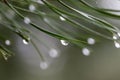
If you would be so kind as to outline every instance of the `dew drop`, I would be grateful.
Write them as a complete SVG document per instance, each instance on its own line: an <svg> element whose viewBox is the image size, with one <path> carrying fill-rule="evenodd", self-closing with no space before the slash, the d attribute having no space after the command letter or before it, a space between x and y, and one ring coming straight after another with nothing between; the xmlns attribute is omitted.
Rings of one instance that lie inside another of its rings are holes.
<svg viewBox="0 0 120 80"><path fill-rule="evenodd" d="M90 50L88 48L84 48L83 47L82 52L84 56L89 56L90 54Z"/></svg>
<svg viewBox="0 0 120 80"><path fill-rule="evenodd" d="M26 40L24 39L23 39L23 43L27 45L30 43Z"/></svg>
<svg viewBox="0 0 120 80"><path fill-rule="evenodd" d="M29 10L32 12L36 10L36 7L32 4L29 5Z"/></svg>
<svg viewBox="0 0 120 80"><path fill-rule="evenodd" d="M58 56L58 51L55 49L51 49L49 52L49 56L53 58L59 57Z"/></svg>
<svg viewBox="0 0 120 80"><path fill-rule="evenodd" d="M50 23L50 21L46 18L44 18L44 21L48 23Z"/></svg>
<svg viewBox="0 0 120 80"><path fill-rule="evenodd" d="M24 23L28 24L32 21L27 17L25 17L24 19Z"/></svg>
<svg viewBox="0 0 120 80"><path fill-rule="evenodd" d="M67 20L63 17L61 16L59 17L61 21L65 21Z"/></svg>
<svg viewBox="0 0 120 80"><path fill-rule="evenodd" d="M88 14L83 12L79 12L79 13L88 18L92 20L95 20L92 18L93 17Z"/></svg>
<svg viewBox="0 0 120 80"><path fill-rule="evenodd" d="M117 33L119 37L120 37L120 33Z"/></svg>
<svg viewBox="0 0 120 80"><path fill-rule="evenodd" d="M40 62L40 67L43 71L44 70L48 68L48 64L45 62Z"/></svg>
<svg viewBox="0 0 120 80"><path fill-rule="evenodd" d="M43 5L44 3L40 0L31 0L33 1Z"/></svg>
<svg viewBox="0 0 120 80"><path fill-rule="evenodd" d="M117 40L117 36L113 36L113 39L116 40Z"/></svg>
<svg viewBox="0 0 120 80"><path fill-rule="evenodd" d="M11 44L10 40L5 40L5 44L9 46L10 44L11 46Z"/></svg>
<svg viewBox="0 0 120 80"><path fill-rule="evenodd" d="M88 38L87 42L89 42L87 43L91 45L95 44L95 39L91 38Z"/></svg>
<svg viewBox="0 0 120 80"><path fill-rule="evenodd" d="M9 59L7 58L9 57L3 56L6 61Z"/></svg>
<svg viewBox="0 0 120 80"><path fill-rule="evenodd" d="M120 37L120 34L118 32L117 34L113 34L113 39L116 40Z"/></svg>
<svg viewBox="0 0 120 80"><path fill-rule="evenodd" d="M65 46L66 46L70 43L68 41L64 40L60 40L61 44Z"/></svg>
<svg viewBox="0 0 120 80"><path fill-rule="evenodd" d="M120 48L120 43L119 43L116 41L114 41L114 42L116 48Z"/></svg>

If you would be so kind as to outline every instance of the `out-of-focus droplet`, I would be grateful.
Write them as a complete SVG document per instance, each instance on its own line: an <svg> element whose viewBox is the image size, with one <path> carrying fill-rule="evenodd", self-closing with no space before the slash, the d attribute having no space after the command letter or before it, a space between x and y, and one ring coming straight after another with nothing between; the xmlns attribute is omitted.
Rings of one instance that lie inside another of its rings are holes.
<svg viewBox="0 0 120 80"><path fill-rule="evenodd" d="M114 42L116 48L120 48L120 43L119 43L116 41L114 41Z"/></svg>
<svg viewBox="0 0 120 80"><path fill-rule="evenodd" d="M69 42L65 40L60 40L61 44L65 46L69 45Z"/></svg>
<svg viewBox="0 0 120 80"><path fill-rule="evenodd" d="M59 57L58 56L58 51L55 49L51 49L49 52L49 56L53 58Z"/></svg>
<svg viewBox="0 0 120 80"><path fill-rule="evenodd" d="M113 36L114 41L115 40L119 39L120 35L120 33L114 33Z"/></svg>
<svg viewBox="0 0 120 80"><path fill-rule="evenodd" d="M119 32L117 33L120 38L120 33Z"/></svg>
<svg viewBox="0 0 120 80"><path fill-rule="evenodd" d="M46 18L44 18L44 21L48 23L50 23L50 21Z"/></svg>
<svg viewBox="0 0 120 80"><path fill-rule="evenodd" d="M27 17L24 18L24 23L29 24L30 24L31 20Z"/></svg>
<svg viewBox="0 0 120 80"><path fill-rule="evenodd" d="M90 50L87 48L83 48L82 50L82 54L85 56L89 56L90 54Z"/></svg>
<svg viewBox="0 0 120 80"><path fill-rule="evenodd" d="M43 71L44 70L48 68L48 64L45 62L40 62L40 67Z"/></svg>
<svg viewBox="0 0 120 80"><path fill-rule="evenodd" d="M87 43L91 45L95 44L95 39L91 38L88 38L87 42L89 42Z"/></svg>
<svg viewBox="0 0 120 80"><path fill-rule="evenodd" d="M6 61L9 59L7 58L9 57L3 56Z"/></svg>
<svg viewBox="0 0 120 80"><path fill-rule="evenodd" d="M29 10L32 12L36 10L36 7L32 4L29 5Z"/></svg>
<svg viewBox="0 0 120 80"><path fill-rule="evenodd" d="M5 44L9 46L10 44L11 46L11 41L9 40L5 40Z"/></svg>
<svg viewBox="0 0 120 80"><path fill-rule="evenodd" d="M114 35L113 38L115 40L119 39L117 37L117 36Z"/></svg>

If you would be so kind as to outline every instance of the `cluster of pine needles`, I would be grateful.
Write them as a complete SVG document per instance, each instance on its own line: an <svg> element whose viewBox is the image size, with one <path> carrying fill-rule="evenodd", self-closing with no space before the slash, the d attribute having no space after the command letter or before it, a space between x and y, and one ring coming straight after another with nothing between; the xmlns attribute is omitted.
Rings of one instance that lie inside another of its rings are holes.
<svg viewBox="0 0 120 80"><path fill-rule="evenodd" d="M118 27L110 23L103 18L106 17L113 19L119 19L120 17L120 15L114 14L112 13L115 12L119 12L119 10L115 10L107 9L100 8L92 5L86 1L84 0L0 0L0 26L2 26L9 29L9 30L13 32L17 35L23 40L25 44L30 43L35 47L39 54L39 50L34 41L33 37L37 40L38 35L34 35L32 31L33 29L36 30L37 30L60 40L64 40L76 45L80 47L81 48L83 48L87 46L92 45L100 39L102 39L101 38L110 40L115 42L116 47L118 47L119 49L120 46L117 41L117 40L120 36L120 31ZM14 55L13 54L12 51L9 50L6 46L1 43L0 44L0 52L3 56L6 61L10 56ZM42 26L36 23L31 19L34 17L28 17L28 15L31 15L39 17L41 19L41 23L43 23L48 26L47 27L46 29L44 25ZM0 40L6 40L6 37L0 34ZM7 16L10 14L6 12L9 10L15 15L10 15L14 17ZM30 25L26 27L21 24L23 24ZM21 20L16 20L17 18ZM31 31L30 28L32 28L32 29ZM21 21L23 21L23 23L22 23ZM89 39L90 41L87 40Z"/></svg>

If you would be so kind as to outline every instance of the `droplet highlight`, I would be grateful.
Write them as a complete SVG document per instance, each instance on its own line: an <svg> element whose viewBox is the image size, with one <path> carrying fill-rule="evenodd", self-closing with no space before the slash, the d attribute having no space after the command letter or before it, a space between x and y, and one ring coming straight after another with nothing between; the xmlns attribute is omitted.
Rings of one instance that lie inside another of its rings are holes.
<svg viewBox="0 0 120 80"><path fill-rule="evenodd" d="M69 42L65 40L60 40L61 44L65 46L68 46L69 44Z"/></svg>
<svg viewBox="0 0 120 80"><path fill-rule="evenodd" d="M120 38L120 32L116 33L113 34L113 39L116 40Z"/></svg>
<svg viewBox="0 0 120 80"><path fill-rule="evenodd" d="M120 38L120 32L117 33Z"/></svg>
<svg viewBox="0 0 120 80"><path fill-rule="evenodd" d="M5 43L7 46L11 45L11 41L9 40L5 40Z"/></svg>
<svg viewBox="0 0 120 80"><path fill-rule="evenodd" d="M49 56L53 58L59 57L58 56L58 51L55 49L51 49L49 52Z"/></svg>
<svg viewBox="0 0 120 80"><path fill-rule="evenodd" d="M95 39L91 38L88 38L87 40L88 44L93 45L95 44Z"/></svg>
<svg viewBox="0 0 120 80"><path fill-rule="evenodd" d="M40 0L31 0L38 3L44 5L44 3Z"/></svg>
<svg viewBox="0 0 120 80"><path fill-rule="evenodd" d="M82 50L82 54L85 56L89 56L90 54L90 50L87 48L83 48Z"/></svg>
<svg viewBox="0 0 120 80"><path fill-rule="evenodd" d="M29 5L29 9L32 13L33 12L36 10L36 7L32 4Z"/></svg>
<svg viewBox="0 0 120 80"><path fill-rule="evenodd" d="M23 39L23 43L26 45L30 44L29 43L27 40Z"/></svg>
<svg viewBox="0 0 120 80"><path fill-rule="evenodd" d="M116 40L118 39L117 36L113 36L113 39Z"/></svg>
<svg viewBox="0 0 120 80"><path fill-rule="evenodd" d="M120 48L120 43L116 41L114 41L115 46L116 48Z"/></svg>
<svg viewBox="0 0 120 80"><path fill-rule="evenodd" d="M48 68L48 64L45 62L40 62L40 67L43 71L44 70Z"/></svg>
<svg viewBox="0 0 120 80"><path fill-rule="evenodd" d="M27 17L24 18L24 23L29 24L30 24L31 20Z"/></svg>
<svg viewBox="0 0 120 80"><path fill-rule="evenodd" d="M65 21L67 20L63 17L61 16L59 17L61 21Z"/></svg>

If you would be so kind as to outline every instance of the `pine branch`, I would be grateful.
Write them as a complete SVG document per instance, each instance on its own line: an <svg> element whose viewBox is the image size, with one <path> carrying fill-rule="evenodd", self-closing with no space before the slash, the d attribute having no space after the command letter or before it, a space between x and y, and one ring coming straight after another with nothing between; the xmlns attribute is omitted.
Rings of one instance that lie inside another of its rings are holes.
<svg viewBox="0 0 120 80"><path fill-rule="evenodd" d="M84 49L87 49L84 47L95 44L97 38L101 38L111 40L115 42L115 46L118 48L120 48L120 44L118 43L118 39L120 36L120 32L119 28L108 22L99 16L95 16L97 15L95 12L105 16L109 16L109 18L113 18L118 19L120 18L120 15L113 14L110 12L119 12L119 10L115 10L105 9L98 8L91 5L83 0L75 0L77 1L71 0L67 0L70 2L68 3L63 0L55 0L51 1L47 0L1 0L0 3L0 14L4 20L5 21L0 20L0 25L2 25L10 30L22 38L25 43L30 43L34 46L36 50L40 55L43 61L44 59L44 58L40 52L34 41L31 37L31 36L36 38L37 40L37 36L34 36L32 32L27 28L26 27L21 25L16 19L16 17L18 17L23 20L24 23L28 25L34 29L44 33L60 40L65 41L63 42L67 41L76 45ZM26 17L25 15L26 13L29 14L38 16L43 22L49 26L49 28L53 29L55 32L52 31L44 28L44 26L40 26L32 21L31 18L32 17ZM7 61L7 59L8 57L12 55L11 52L11 51L1 44L0 47L0 52ZM68 25L72 28L79 30L79 34L72 31L71 32L68 26L68 30L63 29L67 26L61 27L59 27L63 25L59 23L63 23ZM10 10L14 12L15 14L13 18L8 17L5 13L6 10ZM83 22L94 25L95 27L96 28L92 28L83 23L81 22ZM44 8L49 11L42 11L38 8L40 7ZM93 14L92 14L86 11L88 10L92 10L93 12ZM0 34L0 40L4 39L3 38ZM97 31L96 29L100 29L100 31ZM79 3L79 7L77 4L75 3ZM101 32L102 31L106 32L105 33ZM79 38L77 37L75 36L79 36ZM53 3L55 2L56 4Z"/></svg>

